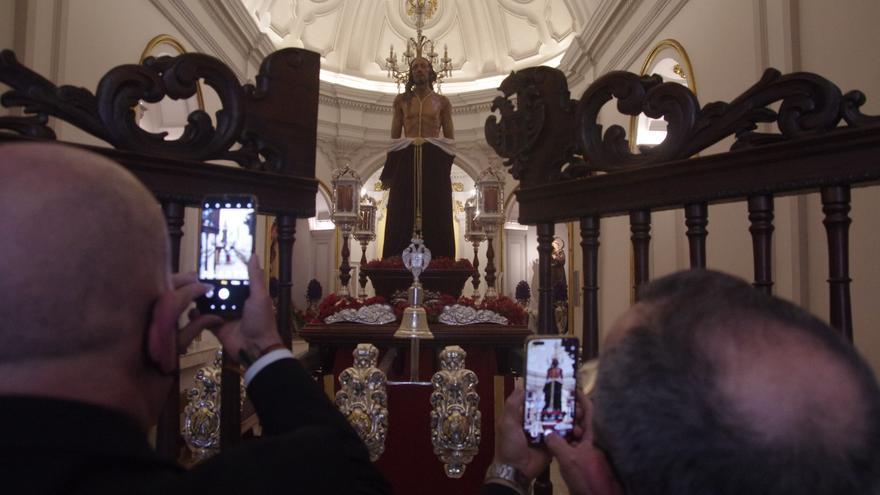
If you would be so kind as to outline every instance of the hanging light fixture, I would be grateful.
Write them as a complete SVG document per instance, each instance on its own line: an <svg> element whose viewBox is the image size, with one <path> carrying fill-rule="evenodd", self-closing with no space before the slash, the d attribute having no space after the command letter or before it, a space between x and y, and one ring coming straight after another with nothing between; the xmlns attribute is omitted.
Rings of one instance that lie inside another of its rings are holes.
<svg viewBox="0 0 880 495"><path fill-rule="evenodd" d="M422 30L426 20L432 18L438 7L438 0L406 0L407 14L414 19L416 27L416 36L408 38L406 49L403 53L403 66L398 65L398 58L394 51L395 46L391 45L389 55L386 59L384 68L387 72L389 77L396 81L399 93L401 84L405 87L409 81L409 69L413 61L417 58L423 58L429 61L436 76L437 91L440 92L440 88L444 79L451 76L452 70L452 60L448 55L448 50L445 45L442 58L435 50L434 41L423 35Z"/></svg>

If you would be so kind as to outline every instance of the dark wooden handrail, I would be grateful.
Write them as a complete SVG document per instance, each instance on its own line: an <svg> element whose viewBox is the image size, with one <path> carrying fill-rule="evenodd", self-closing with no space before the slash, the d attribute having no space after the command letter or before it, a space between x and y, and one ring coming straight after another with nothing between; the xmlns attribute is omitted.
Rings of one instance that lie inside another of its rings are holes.
<svg viewBox="0 0 880 495"><path fill-rule="evenodd" d="M746 200L749 196L771 193L776 197L817 191L820 187L844 184L863 186L880 181L880 160L871 157L880 156L880 125L865 128L843 129L812 137L755 148L637 167L584 178L519 188L516 192L520 210L519 221L524 224L571 221L594 215L605 217L625 215L632 211L647 209L654 211L681 208L687 204L706 202L713 204Z"/></svg>

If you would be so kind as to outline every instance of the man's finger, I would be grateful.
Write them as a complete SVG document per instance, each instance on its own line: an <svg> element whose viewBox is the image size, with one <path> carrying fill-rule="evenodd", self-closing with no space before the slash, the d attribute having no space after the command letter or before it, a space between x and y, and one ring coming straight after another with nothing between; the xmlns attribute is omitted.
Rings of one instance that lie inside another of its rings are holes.
<svg viewBox="0 0 880 495"><path fill-rule="evenodd" d="M186 272L176 273L172 274L172 284L175 289L183 286L189 284L198 282L198 277L196 271Z"/></svg>
<svg viewBox="0 0 880 495"><path fill-rule="evenodd" d="M218 326L223 324L224 320L218 316L214 315L200 315L191 321L180 330L178 334L178 350L180 354L184 354L187 348L192 341L196 337L205 329Z"/></svg>
<svg viewBox="0 0 880 495"><path fill-rule="evenodd" d="M590 398L579 393L578 398L579 404L579 409L581 412L581 417L578 423L583 429L583 440L591 443L593 438L592 425L593 405Z"/></svg>
<svg viewBox="0 0 880 495"><path fill-rule="evenodd" d="M208 292L212 287L208 285L197 283L189 283L191 284L184 285L175 289L174 300L175 309L177 314L181 314L185 308L197 298Z"/></svg>
<svg viewBox="0 0 880 495"><path fill-rule="evenodd" d="M257 295L261 297L267 295L267 288L264 274L258 255L254 253L248 262L248 272L250 283L250 290L251 296Z"/></svg>
<svg viewBox="0 0 880 495"><path fill-rule="evenodd" d="M555 434L545 435L544 442L549 452L561 462L569 456L571 452L574 448L563 438Z"/></svg>
<svg viewBox="0 0 880 495"><path fill-rule="evenodd" d="M521 421L523 414L523 404L524 392L522 388L516 387L506 400L504 410L504 417L512 420Z"/></svg>

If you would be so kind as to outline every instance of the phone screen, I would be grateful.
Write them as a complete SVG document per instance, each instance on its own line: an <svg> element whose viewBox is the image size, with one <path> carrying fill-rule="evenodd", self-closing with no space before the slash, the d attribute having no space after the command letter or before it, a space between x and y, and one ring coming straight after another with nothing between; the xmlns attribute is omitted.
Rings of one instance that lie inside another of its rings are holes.
<svg viewBox="0 0 880 495"><path fill-rule="evenodd" d="M553 433L570 439L573 430L576 408L576 369L579 344L577 338L567 337L530 338L527 343L526 362L524 418L524 430L531 444L541 444L545 435Z"/></svg>
<svg viewBox="0 0 880 495"><path fill-rule="evenodd" d="M200 311L214 313L237 313L241 311L244 301L249 294L249 279L247 265L254 250L255 236L256 202L253 196L245 195L229 195L205 198L202 203L199 242L198 276L201 281L214 285L215 289L207 294L199 304Z"/></svg>

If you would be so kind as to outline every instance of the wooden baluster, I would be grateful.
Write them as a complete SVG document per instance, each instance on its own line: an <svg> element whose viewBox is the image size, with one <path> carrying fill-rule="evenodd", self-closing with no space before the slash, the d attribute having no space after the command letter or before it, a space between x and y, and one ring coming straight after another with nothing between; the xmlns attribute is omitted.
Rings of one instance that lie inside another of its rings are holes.
<svg viewBox="0 0 880 495"><path fill-rule="evenodd" d="M772 293L773 282L772 277L772 234L774 230L773 220L774 216L774 203L772 195L757 195L748 198L748 206L750 226L749 230L752 236L754 264L754 286L768 295Z"/></svg>
<svg viewBox="0 0 880 495"><path fill-rule="evenodd" d="M584 307L583 312L583 330L584 340L583 359L588 360L598 357L599 341L598 316L598 258L600 227L600 220L598 216L582 217L580 223L581 244L583 260Z"/></svg>
<svg viewBox="0 0 880 495"><path fill-rule="evenodd" d="M544 334L555 333L553 297L551 283L551 265L552 243L555 231L553 223L539 223L537 226L537 235L539 259L538 266L539 277L538 324L538 334Z"/></svg>
<svg viewBox="0 0 880 495"><path fill-rule="evenodd" d="M276 215L277 229L279 270L278 295L278 305L277 324L281 339L286 347L291 348L292 342L292 308L291 293L293 273L292 257L295 238L296 218L290 215Z"/></svg>
<svg viewBox="0 0 880 495"><path fill-rule="evenodd" d="M180 433L180 382L179 371L174 376L167 400L157 423L156 449L161 455L174 460L179 459L182 443ZM180 248L184 222L185 205L178 202L163 202L162 207L170 241L170 263L173 274L180 271Z"/></svg>
<svg viewBox="0 0 880 495"><path fill-rule="evenodd" d="M848 250L848 233L851 220L848 214L850 210L850 187L846 185L825 187L821 189L821 196L825 217L823 221L827 232L828 242L830 313L831 326L835 328L848 340L852 342L852 323Z"/></svg>
<svg viewBox="0 0 880 495"><path fill-rule="evenodd" d="M537 234L539 258L539 277L538 334L546 334L555 333L559 330L555 326L553 295L551 284L551 260L553 249L552 243L555 233L555 225L551 223L538 223L537 228ZM539 474L533 484L533 495L552 495L553 487L550 477L550 466Z"/></svg>
<svg viewBox="0 0 880 495"><path fill-rule="evenodd" d="M649 253L651 221L651 213L649 209L630 212L631 234L631 240L633 248L634 258L634 292L638 298L638 288L643 284L649 282Z"/></svg>
<svg viewBox="0 0 880 495"><path fill-rule="evenodd" d="M685 222L687 229L686 233L688 240L689 247L690 267L706 269L706 240L708 232L706 228L708 221L708 205L704 202L685 205Z"/></svg>

